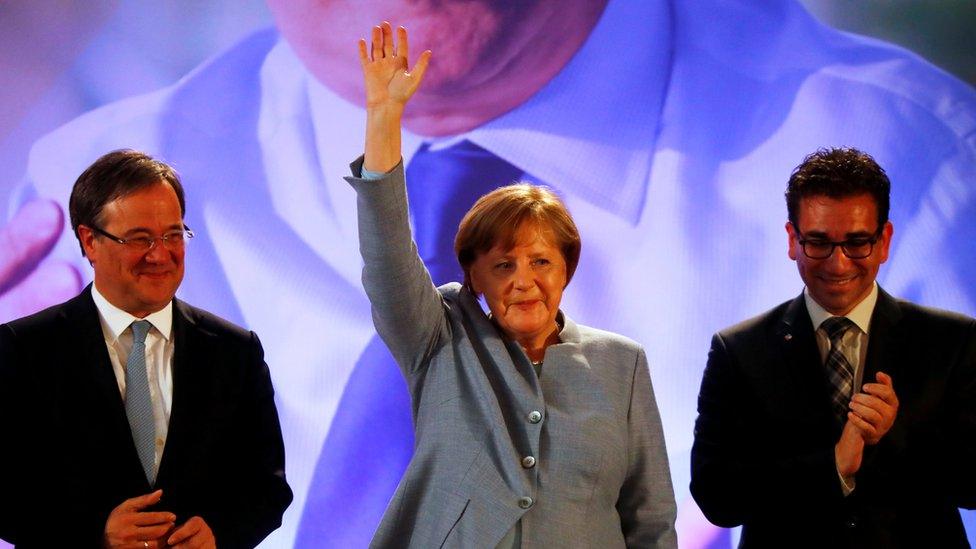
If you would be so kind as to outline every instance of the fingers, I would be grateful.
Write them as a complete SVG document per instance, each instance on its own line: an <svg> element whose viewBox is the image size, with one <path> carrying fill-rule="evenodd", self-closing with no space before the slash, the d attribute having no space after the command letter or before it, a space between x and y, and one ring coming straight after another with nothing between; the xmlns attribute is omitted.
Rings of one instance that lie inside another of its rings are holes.
<svg viewBox="0 0 976 549"><path fill-rule="evenodd" d="M397 46L395 55L402 57L405 59L409 59L409 53L408 36L405 27L399 26L397 29Z"/></svg>
<svg viewBox="0 0 976 549"><path fill-rule="evenodd" d="M215 542L213 534L210 528L201 517L196 516L191 518L183 525L179 528L167 539L167 543L177 549L202 548L211 548L215 547Z"/></svg>
<svg viewBox="0 0 976 549"><path fill-rule="evenodd" d="M173 513L167 512L141 512L136 514L132 524L141 527L145 526L147 527L168 524L167 528L175 522L176 517ZM158 534L152 537L160 537L166 532L165 528L162 533Z"/></svg>
<svg viewBox="0 0 976 549"><path fill-rule="evenodd" d="M893 382L891 377L887 374L880 371L876 373L876 380L880 383L888 386L893 388Z"/></svg>
<svg viewBox="0 0 976 549"><path fill-rule="evenodd" d="M392 27L389 22L385 21L379 25L372 27L369 47L367 48L366 40L361 38L358 43L361 64L384 58L400 57L405 60L409 59L409 43L407 30L401 25L396 30L396 40L394 40Z"/></svg>
<svg viewBox="0 0 976 549"><path fill-rule="evenodd" d="M382 48L384 57L391 57L395 56L394 49L393 32L390 23L386 21L382 22L380 27L382 32L383 44Z"/></svg>
<svg viewBox="0 0 976 549"><path fill-rule="evenodd" d="M0 229L0 266L0 293L4 293L28 274L46 257L57 241L63 228L64 218L62 211L56 203L46 200L35 200L24 205L13 219L4 227Z"/></svg>
<svg viewBox="0 0 976 549"><path fill-rule="evenodd" d="M198 533L201 528L200 520L198 520L198 517L193 517L173 532L167 540L168 544L175 546L188 540Z"/></svg>
<svg viewBox="0 0 976 549"><path fill-rule="evenodd" d="M849 423L859 431L862 437L866 440L873 440L876 434L876 430L873 425L872 425L854 412L848 412L847 417Z"/></svg>
<svg viewBox="0 0 976 549"><path fill-rule="evenodd" d="M358 41L359 52L361 65L365 66L370 60L366 40L362 38Z"/></svg>
<svg viewBox="0 0 976 549"><path fill-rule="evenodd" d="M125 511L138 511L155 504L160 501L162 494L162 490L157 490L151 493L131 498L124 501L116 508Z"/></svg>
<svg viewBox="0 0 976 549"><path fill-rule="evenodd" d="M898 401L893 385L892 377L883 372L877 372L876 377L877 383L866 383L862 388L863 392L876 396L890 405L897 407Z"/></svg>
<svg viewBox="0 0 976 549"><path fill-rule="evenodd" d="M382 29L378 26L374 26L371 33L371 58L374 60L378 59L382 57Z"/></svg>

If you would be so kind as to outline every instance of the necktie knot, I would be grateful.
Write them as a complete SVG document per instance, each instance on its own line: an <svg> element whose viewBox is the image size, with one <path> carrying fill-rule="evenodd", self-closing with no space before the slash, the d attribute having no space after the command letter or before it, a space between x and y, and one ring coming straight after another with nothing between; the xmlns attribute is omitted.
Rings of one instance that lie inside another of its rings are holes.
<svg viewBox="0 0 976 549"><path fill-rule="evenodd" d="M135 321L130 325L133 335L133 343L144 343L148 333L152 326L151 322L144 320L138 320L140 321Z"/></svg>
<svg viewBox="0 0 976 549"><path fill-rule="evenodd" d="M855 325L851 320L846 317L840 316L835 316L825 320L821 325L832 344L833 347L841 340L846 332Z"/></svg>

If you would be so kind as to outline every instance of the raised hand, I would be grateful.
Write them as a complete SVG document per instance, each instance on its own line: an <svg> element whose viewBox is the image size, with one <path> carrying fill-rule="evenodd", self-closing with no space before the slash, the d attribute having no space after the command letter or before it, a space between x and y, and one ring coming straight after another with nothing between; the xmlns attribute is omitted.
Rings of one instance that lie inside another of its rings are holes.
<svg viewBox="0 0 976 549"><path fill-rule="evenodd" d="M371 42L368 46L365 39L360 39L359 44L360 61L364 71L367 109L384 106L398 107L402 108L418 88L428 65L431 54L429 50L422 53L412 70L408 70L408 62L409 48L407 30L402 26L397 28L397 43L394 43L392 26L385 21L380 25L373 27L371 34Z"/></svg>
<svg viewBox="0 0 976 549"><path fill-rule="evenodd" d="M387 172L397 165L401 157L401 119L405 105L417 89L427 68L431 54L429 50L422 53L413 69L408 72L408 44L407 31L402 26L397 29L397 44L394 44L392 27L388 21L372 29L371 43L368 49L365 38L359 40L359 53L365 80L367 115L364 169L376 172Z"/></svg>

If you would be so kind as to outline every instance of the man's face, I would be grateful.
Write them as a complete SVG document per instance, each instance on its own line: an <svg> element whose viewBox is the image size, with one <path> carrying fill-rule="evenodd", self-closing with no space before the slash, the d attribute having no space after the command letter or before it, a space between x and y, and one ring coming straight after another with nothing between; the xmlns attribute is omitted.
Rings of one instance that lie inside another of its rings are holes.
<svg viewBox="0 0 976 549"><path fill-rule="evenodd" d="M87 227L81 226L78 231L86 253L94 269L94 281L97 288L110 303L134 316L141 318L163 308L172 300L184 274L184 247L169 248L158 239L151 250L136 250L104 236L99 235ZM171 231L183 229L181 210L176 193L168 183L160 182L106 204L101 215L102 230L123 239L148 236L157 237Z"/></svg>
<svg viewBox="0 0 976 549"><path fill-rule="evenodd" d="M789 237L789 257L796 261L800 275L813 299L831 314L845 315L870 293L881 264L887 260L893 227L889 220L884 226L869 256L859 259L849 259L838 245L826 259L810 259L804 252L799 240L840 242L849 240L871 238L878 233L877 220L877 205L869 193L837 199L822 196L805 197L800 200L797 218L797 228L788 222L786 226Z"/></svg>
<svg viewBox="0 0 976 549"><path fill-rule="evenodd" d="M516 245L509 250L497 245L487 252L478 256L470 267L470 277L474 290L483 295L495 321L507 336L521 343L531 343L543 340L556 329L556 319L563 291L567 283L567 268L565 260L559 248L551 243L551 238L531 225L524 225L516 232Z"/></svg>

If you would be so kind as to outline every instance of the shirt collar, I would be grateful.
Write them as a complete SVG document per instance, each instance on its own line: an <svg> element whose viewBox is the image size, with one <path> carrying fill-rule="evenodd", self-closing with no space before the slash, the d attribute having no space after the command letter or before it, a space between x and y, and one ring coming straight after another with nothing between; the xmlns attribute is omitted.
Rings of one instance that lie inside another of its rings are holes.
<svg viewBox="0 0 976 549"><path fill-rule="evenodd" d="M165 340L169 341L172 328L173 306L172 300L162 309L151 314L142 319L136 317L127 312L120 309L109 302L98 290L96 286L92 283L92 297L100 316L104 332L113 343L136 320L147 320Z"/></svg>
<svg viewBox="0 0 976 549"><path fill-rule="evenodd" d="M857 325L864 334L869 334L870 321L878 298L878 287L877 282L875 282L870 293L845 316ZM823 321L834 316L817 303L810 294L808 289L804 288L804 297L807 308L815 330L819 328Z"/></svg>
<svg viewBox="0 0 976 549"><path fill-rule="evenodd" d="M470 132L434 141L449 144L461 139L468 139L525 171L531 179L569 193L634 223L639 219L651 170L654 146L669 80L672 54L670 3L641 0L611 0L582 48L554 79L522 105ZM343 113L350 106L325 90L309 74L313 101L330 101L328 105L316 104L311 112L317 135L338 133L329 116L333 106ZM403 154L406 165L426 139L405 130L403 137ZM620 29L631 28L634 21L641 21L641 31L620 34ZM350 135L348 141L361 149L361 141Z"/></svg>

